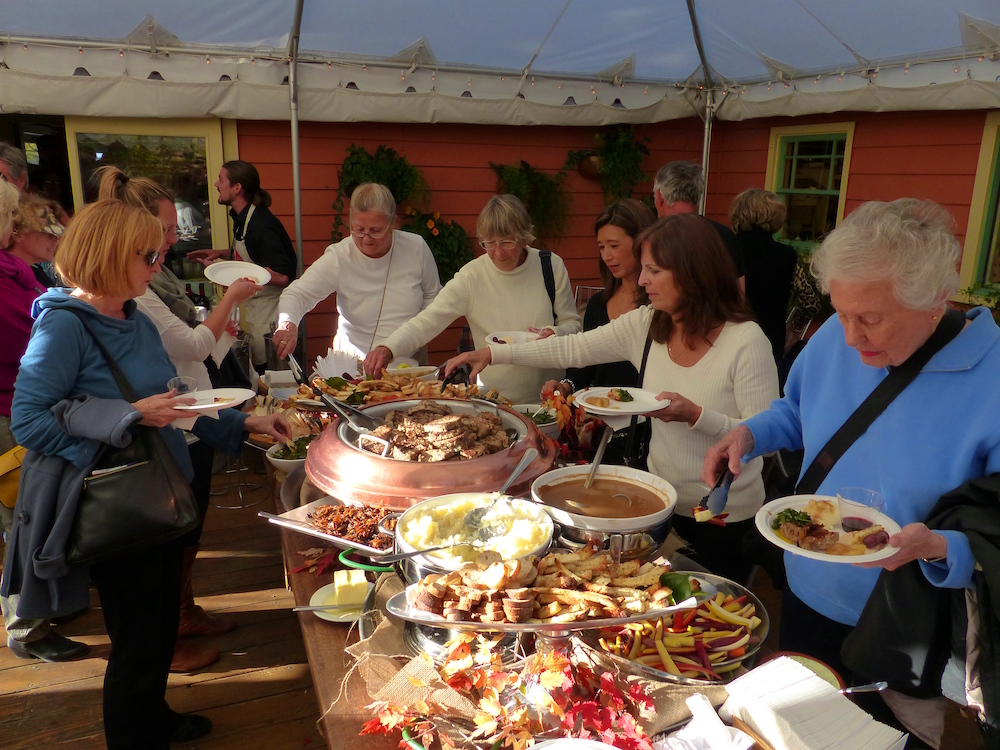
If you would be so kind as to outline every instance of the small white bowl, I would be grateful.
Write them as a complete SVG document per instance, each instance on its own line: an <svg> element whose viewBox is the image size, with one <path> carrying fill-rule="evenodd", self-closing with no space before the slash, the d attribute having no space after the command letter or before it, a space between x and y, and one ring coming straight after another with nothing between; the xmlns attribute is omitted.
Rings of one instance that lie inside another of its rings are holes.
<svg viewBox="0 0 1000 750"><path fill-rule="evenodd" d="M546 411L553 417L553 421L545 424L536 424L537 429L545 436L554 440L557 439L560 433L560 429L556 420L556 413L554 409L550 408ZM533 422L532 415L538 411L542 404L516 404L511 408L518 413L525 416L528 420Z"/></svg>
<svg viewBox="0 0 1000 750"><path fill-rule="evenodd" d="M279 443L272 446L266 451L266 455L271 464L278 470L288 474L297 467L305 463L305 459L284 459L276 457L276 453L285 446Z"/></svg>

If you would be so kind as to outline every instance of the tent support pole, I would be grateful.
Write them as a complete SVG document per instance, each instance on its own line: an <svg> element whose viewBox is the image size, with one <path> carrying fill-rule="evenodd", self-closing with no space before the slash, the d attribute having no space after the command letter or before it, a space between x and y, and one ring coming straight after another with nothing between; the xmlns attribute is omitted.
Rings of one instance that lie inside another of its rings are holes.
<svg viewBox="0 0 1000 750"><path fill-rule="evenodd" d="M295 236L296 268L296 276L301 278L303 267L302 217L298 105L297 70L300 32L304 0L296 0L295 10L288 45L290 125ZM306 334L306 321L304 317L299 323L297 349L301 349L300 356L304 361Z"/></svg>
<svg viewBox="0 0 1000 750"><path fill-rule="evenodd" d="M706 90L706 99L704 117L704 128L702 162L702 166L705 183L705 190L702 195L699 206L699 214L704 216L706 203L709 171L710 150L711 146L712 129L714 118L714 91Z"/></svg>

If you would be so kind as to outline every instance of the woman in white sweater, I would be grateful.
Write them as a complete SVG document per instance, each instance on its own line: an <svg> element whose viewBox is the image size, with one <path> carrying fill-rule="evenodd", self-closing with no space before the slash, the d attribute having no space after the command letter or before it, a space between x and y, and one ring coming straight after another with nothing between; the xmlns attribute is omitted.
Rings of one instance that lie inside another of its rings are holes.
<svg viewBox="0 0 1000 750"><path fill-rule="evenodd" d="M465 315L477 346L485 346L487 334L503 331L541 330L542 337L581 331L581 322L574 303L567 270L558 256L546 252L544 258L538 250L527 245L534 239L530 218L522 202L512 194L492 197L477 219L477 232L486 254L466 264L441 291L429 307L399 328L369 354L365 361L365 373L377 376L394 356L424 345L459 318ZM495 367L480 379L485 388L494 388L515 403L536 401L545 380L562 378L564 371L561 366L545 370L516 366ZM543 263L549 263L551 270L551 294L547 287Z"/></svg>
<svg viewBox="0 0 1000 750"><path fill-rule="evenodd" d="M584 366L627 359L639 370L648 337L652 341L641 386L670 404L650 415L654 419L648 459L649 471L671 482L679 492L674 527L693 546L695 559L714 573L744 581L750 566L742 557L741 542L764 498L760 458L748 463L730 489L725 526L695 523L692 510L709 491L699 478L706 450L737 423L766 409L778 396L777 375L768 340L757 324L751 321L737 282L735 268L711 223L695 215L677 215L662 219L639 235L635 243L641 265L639 284L645 288L651 304L624 314L604 326L580 334L517 345L494 345L451 359L448 371L467 361L476 373L488 365L514 363L539 367Z"/></svg>
<svg viewBox="0 0 1000 750"><path fill-rule="evenodd" d="M337 293L338 326L333 348L363 358L403 324L428 307L441 288L436 264L430 249L420 235L392 229L396 213L396 202L388 188L376 183L363 183L353 191L350 204L350 236L328 247L300 278L284 289L279 300L278 326L272 338L277 354L282 359L295 349L300 319L329 295ZM402 357L412 356L427 365L426 350L419 344L396 353Z"/></svg>

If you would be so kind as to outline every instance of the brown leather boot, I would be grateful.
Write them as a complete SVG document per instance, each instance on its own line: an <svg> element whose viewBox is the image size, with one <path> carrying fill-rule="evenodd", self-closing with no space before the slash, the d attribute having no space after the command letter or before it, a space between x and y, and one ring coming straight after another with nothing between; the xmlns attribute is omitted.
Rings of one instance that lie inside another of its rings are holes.
<svg viewBox="0 0 1000 750"><path fill-rule="evenodd" d="M189 644L177 642L170 667L170 672L192 672L208 666L216 662L220 657L220 652L213 649L202 648Z"/></svg>
<svg viewBox="0 0 1000 750"><path fill-rule="evenodd" d="M184 549L182 573L182 584L178 638L184 638L205 635L218 635L230 632L238 626L234 618L217 615L210 615L194 602L192 584L192 568L197 554L198 546L192 545Z"/></svg>

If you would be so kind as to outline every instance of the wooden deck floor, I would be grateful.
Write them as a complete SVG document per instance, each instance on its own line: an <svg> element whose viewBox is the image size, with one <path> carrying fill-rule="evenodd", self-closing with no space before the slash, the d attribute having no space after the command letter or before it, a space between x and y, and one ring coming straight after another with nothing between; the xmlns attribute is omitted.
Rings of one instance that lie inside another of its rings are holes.
<svg viewBox="0 0 1000 750"><path fill-rule="evenodd" d="M259 510L275 510L271 499L255 507L237 510L210 508L195 571L195 599L209 611L225 611L239 619L239 629L225 636L192 640L222 650L221 661L197 673L170 676L167 699L175 711L205 714L213 720L213 732L201 741L179 746L207 750L298 750L328 747L317 727L318 709L297 617L291 613L292 599L285 585L278 530L255 516ZM18 659L6 648L6 636L0 649L0 749L17 750L44 748L72 748L76 750L105 750L101 710L101 689L109 647L96 594L92 594L91 609L83 616L58 628L60 634L88 643L93 648L87 659L58 665ZM213 498L213 504L239 504L235 491ZM216 475L216 487L225 486L226 477ZM264 481L263 475L256 475L250 481ZM258 490L249 499L257 499L264 490Z"/></svg>

